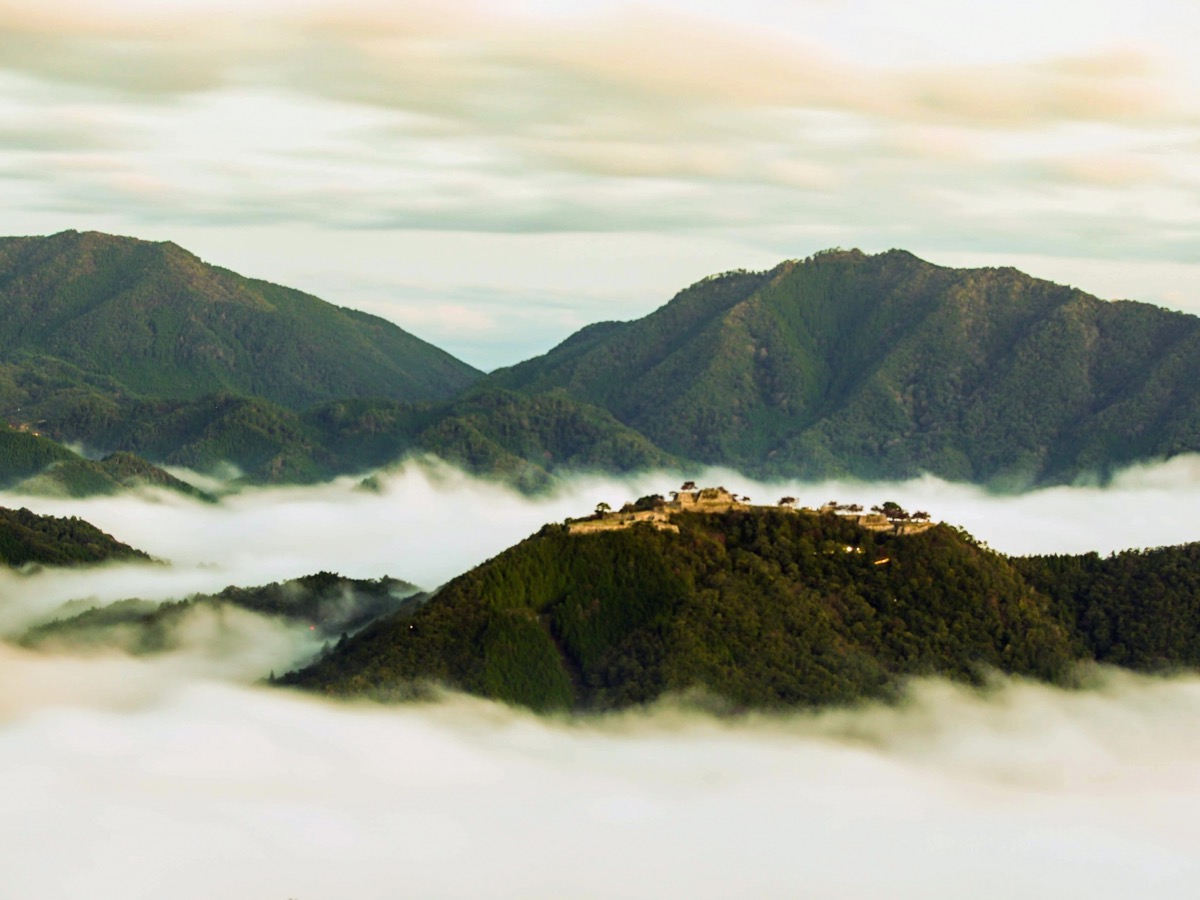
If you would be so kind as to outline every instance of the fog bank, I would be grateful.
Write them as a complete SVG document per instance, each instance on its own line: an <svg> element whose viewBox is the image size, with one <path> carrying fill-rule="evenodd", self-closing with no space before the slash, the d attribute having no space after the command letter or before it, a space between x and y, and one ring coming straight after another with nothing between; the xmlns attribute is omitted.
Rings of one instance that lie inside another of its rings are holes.
<svg viewBox="0 0 1200 900"><path fill-rule="evenodd" d="M112 670L85 692L11 708L0 725L1 867L7 896L47 898L228 898L559 897L771 896L904 897L1192 897L1200 886L1200 682L1193 678L1159 681L1112 674L1097 691L1074 693L1012 682L987 698L936 681L917 686L907 707L726 721L668 708L585 722L554 722L456 696L436 704L399 707L335 706L287 694L174 677L146 679ZM0 654L0 682L10 694L35 659Z"/></svg>
<svg viewBox="0 0 1200 900"><path fill-rule="evenodd" d="M318 486L246 489L211 506L165 491L78 500L0 494L0 506L26 506L40 513L85 518L124 541L171 563L167 566L124 565L99 569L47 571L28 577L0 571L0 633L75 599L101 604L135 596L158 601L218 590L230 584L251 586L328 570L350 577L373 578L388 574L431 589L538 530L543 524L588 514L599 501L615 506L648 493L666 493L683 480L677 473L652 473L625 479L582 475L565 481L554 494L533 498L431 461L413 461L379 478L379 491L362 490L357 479L344 478ZM796 496L803 505L818 506L830 499L869 506L890 499L965 528L998 550L1010 553L1108 551L1200 540L1200 457L1190 456L1124 471L1108 487L1060 487L1014 496L996 496L974 487L925 478L902 483L802 482L762 484L727 471L712 470L696 480L702 484L721 484L760 503L774 503L783 495Z"/></svg>
<svg viewBox="0 0 1200 900"><path fill-rule="evenodd" d="M160 657L60 656L0 648L0 895L43 898L260 898L527 897L801 896L950 898L1196 896L1200 876L1200 678L1157 680L1108 671L1092 690L1071 692L1011 681L984 695L937 681L916 684L906 705L721 721L676 705L585 721L549 720L463 697L409 706L338 705L247 684L314 648L311 635L240 612L221 618L204 609L186 618L181 650ZM364 491L350 478L316 487L248 489L210 506L165 493L76 500L0 496L0 504L81 517L170 563L0 574L0 628L13 630L69 600L165 599L331 570L352 577L394 576L434 587L551 522L680 485L676 474L573 479L551 496L532 499L438 465L412 463L382 478L379 492ZM769 503L788 493L804 503L897 501L962 526L1007 552L1108 550L1200 539L1191 513L1200 497L1200 463L1193 457L1127 471L1106 488L1059 488L1008 498L928 478L901 484L759 484L719 470L700 478Z"/></svg>

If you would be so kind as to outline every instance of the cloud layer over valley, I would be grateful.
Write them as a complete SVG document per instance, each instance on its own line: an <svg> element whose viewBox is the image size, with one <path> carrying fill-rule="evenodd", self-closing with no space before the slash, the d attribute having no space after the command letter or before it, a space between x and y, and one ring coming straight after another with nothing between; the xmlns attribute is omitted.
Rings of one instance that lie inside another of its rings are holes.
<svg viewBox="0 0 1200 900"><path fill-rule="evenodd" d="M252 586L327 570L353 578L398 577L430 590L531 534L546 523L587 515L601 500L615 506L649 493L662 493L679 486L682 477L673 473L646 474L626 480L588 476L566 480L555 494L532 498L434 462L413 461L380 479L380 490L371 492L349 477L315 487L248 488L211 506L168 493L73 500L0 494L0 504L60 516L76 515L170 565L123 565L94 570L48 570L30 575L0 574L0 633L72 600L106 603L130 597L152 600L180 599L198 591L215 592L228 585ZM787 493L814 508L831 499L873 505L889 499L964 528L996 549L1009 554L1106 552L1200 540L1200 526L1193 514L1200 502L1200 457L1182 456L1165 463L1136 467L1120 473L1109 486L1056 487L1014 496L992 495L978 488L930 478L895 484L837 483L758 483L727 471L711 471L698 479L702 484L721 484L760 503L771 504Z"/></svg>
<svg viewBox="0 0 1200 900"><path fill-rule="evenodd" d="M778 896L1007 897L1052 891L1058 897L1191 897L1200 879L1194 848L1200 836L1200 686L1194 678L1157 681L1114 675L1097 691L1072 693L1013 683L985 698L937 683L919 686L906 707L727 722L668 708L592 722L562 724L459 698L405 708L339 707L277 693L121 671L84 671L2 650L0 668L6 695L36 682L29 670L47 666L77 691L3 713L0 767L5 840L0 855L8 892L36 898L318 898L420 896Z"/></svg>
<svg viewBox="0 0 1200 900"><path fill-rule="evenodd" d="M316 649L311 635L238 612L222 623L200 609L187 621L182 649L155 657L34 652L0 644L0 828L0 867L7 892L42 898L316 898L420 896L793 896L1004 897L1053 889L1060 897L1193 897L1200 875L1194 852L1200 825L1200 684L1194 676L1158 680L1102 671L1087 690L1070 692L1017 682L1000 683L983 694L939 682L917 683L902 706L722 720L675 705L589 720L542 719L460 696L409 706L338 705L248 684ZM547 498L531 499L439 466L413 462L384 479L377 493L345 480L319 487L245 490L211 506L161 494L75 501L0 496L44 513L84 517L170 564L3 575L0 621L8 632L72 599L101 603L129 596L160 599L332 570L358 577L397 576L432 587L552 521L677 485L676 475L648 475L627 482L580 477ZM704 478L768 503L789 492L806 503L895 500L964 526L1002 551L1074 551L1181 542L1200 538L1190 515L1200 497L1200 459L1180 459L1123 473L1108 488L1074 487L1005 498L931 480L895 485L761 485L715 471Z"/></svg>

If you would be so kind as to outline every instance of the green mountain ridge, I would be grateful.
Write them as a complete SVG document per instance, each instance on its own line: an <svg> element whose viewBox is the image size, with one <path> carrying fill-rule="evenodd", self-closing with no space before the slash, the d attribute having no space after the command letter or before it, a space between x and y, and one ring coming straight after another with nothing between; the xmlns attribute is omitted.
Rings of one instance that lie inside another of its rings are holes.
<svg viewBox="0 0 1200 900"><path fill-rule="evenodd" d="M32 565L66 566L85 565L110 561L150 561L150 556L121 542L87 522L75 517L66 518L38 515L25 508L14 510L0 507L0 564L12 567Z"/></svg>
<svg viewBox="0 0 1200 900"><path fill-rule="evenodd" d="M51 237L0 240L0 416L99 455L119 451L208 472L232 463L252 483L308 482L385 467L410 454L432 453L469 470L537 491L571 471L627 472L642 468L724 466L764 479L903 479L926 474L1008 490L1106 477L1119 467L1200 450L1200 318L1128 301L1110 302L1010 269L952 269L929 264L906 252L827 251L762 272L731 272L702 279L641 320L588 325L544 355L485 376L379 319L327 304L314 297L209 266L176 246L68 231Z"/></svg>
<svg viewBox="0 0 1200 900"><path fill-rule="evenodd" d="M223 391L262 398L293 409L351 396L376 396L413 402L449 398L480 375L475 369L380 318L324 302L316 297L208 265L173 243L155 243L91 232L64 232L50 237L0 238L0 361L27 373L74 371L93 380L91 392L110 398L121 395L189 399ZM42 399L32 378L20 381L10 368L2 404L7 407L35 404Z"/></svg>
<svg viewBox="0 0 1200 900"><path fill-rule="evenodd" d="M215 498L141 458L128 452L115 452L99 460L90 460L61 445L38 434L14 429L0 421L0 489L13 490L23 494L63 495L76 497L113 494L129 489L144 486L161 487L210 502Z"/></svg>
<svg viewBox="0 0 1200 900"><path fill-rule="evenodd" d="M949 479L1016 488L1107 473L1128 463L1200 450L1200 318L1133 302L1110 302L1009 269L950 269L929 264L902 250L870 256L857 251L826 251L803 261L786 262L767 273L732 273L702 280L644 319L583 330L543 356L491 374L480 383L532 394L554 390L602 408L670 454L708 464L731 466L756 477L897 479L929 473Z"/></svg>

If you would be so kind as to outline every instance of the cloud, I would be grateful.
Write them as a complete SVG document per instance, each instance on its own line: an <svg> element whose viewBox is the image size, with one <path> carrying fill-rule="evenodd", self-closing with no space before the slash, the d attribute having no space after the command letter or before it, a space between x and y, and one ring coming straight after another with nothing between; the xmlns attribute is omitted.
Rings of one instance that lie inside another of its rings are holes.
<svg viewBox="0 0 1200 900"><path fill-rule="evenodd" d="M169 565L113 565L96 569L49 569L28 575L0 571L0 634L11 634L74 600L96 606L131 597L157 601L215 592L229 585L259 585L329 570L353 578L397 577L431 590L538 530L543 524L589 513L600 500L613 505L676 487L683 477L676 473L650 473L625 479L583 475L568 479L551 495L531 499L496 483L470 477L437 461L412 460L381 478L379 492L365 491L353 477L313 487L252 488L224 498L219 505L204 504L169 493L76 499L29 497L0 493L0 504L58 516L79 516ZM1200 456L1181 456L1166 463L1137 466L1117 475L1111 485L1050 488L1015 496L993 496L978 488L927 478L898 483L793 482L759 483L729 471L710 470L698 480L721 485L766 504L788 494L815 508L830 499L871 505L890 499L962 527L999 550L1010 554L1106 552L1200 540L1200 527L1191 512L1200 502Z"/></svg>
<svg viewBox="0 0 1200 900"><path fill-rule="evenodd" d="M1005 897L1053 890L1062 897L1192 897L1200 872L1194 849L1200 836L1200 680L1096 671L1087 690L1066 691L1019 681L999 681L983 692L937 681L916 682L902 705L716 719L677 702L605 717L550 720L460 696L405 707L341 704L245 685L312 648L306 635L240 612L221 619L199 609L186 623L182 650L159 657L77 656L0 647L0 868L10 893L43 898L231 897L554 896L778 896ZM255 584L325 568L370 578L386 572L434 585L553 520L674 485L671 472L630 479L576 478L557 495L533 500L437 465L411 463L385 479L381 493L363 492L349 479L318 487L246 490L213 507L164 494L73 500L0 496L45 512L80 515L172 564L42 572L0 579L6 629L72 598L166 597L230 583ZM704 476L762 501L790 493L806 503L896 500L964 525L1002 550L1078 551L1200 538L1192 513L1200 496L1200 457L1127 469L1108 487L1062 487L1009 498L928 479L899 484L756 484L724 471Z"/></svg>
<svg viewBox="0 0 1200 900"><path fill-rule="evenodd" d="M1188 201L1200 177L1200 104L1187 5L1160 0L1141 11L1024 2L987 12L936 0L894 9L883 4L661 3L631 8L603 0L565 10L553 3L217 3L77 2L47 5L8 0L0 4L0 169L15 229L105 228L178 240L182 232L322 230L325 234L393 234L398 260L420 235L633 235L670 253L669 238L725 238L746 247L745 258L698 268L690 279L730 266L753 265L767 247L793 258L835 244L873 249L1039 253L1098 259L1191 261L1200 223ZM448 249L440 259L444 273L470 270L465 258ZM483 324L487 310L442 310ZM585 294L589 276L581 271L574 286ZM329 271L344 266L326 249Z"/></svg>
<svg viewBox="0 0 1200 900"><path fill-rule="evenodd" d="M917 686L905 707L722 721L670 707L594 721L559 723L462 698L406 707L342 706L100 662L82 666L0 650L0 684L36 684L58 673L58 690L7 714L0 728L1 821L9 837L0 848L6 886L18 896L59 897L290 897L495 896L821 896L1004 897L1053 889L1062 897L1190 897L1199 871L1195 857L1200 689L1194 678L1156 681L1112 674L1097 691L1067 693L1015 682L985 697L935 682Z"/></svg>

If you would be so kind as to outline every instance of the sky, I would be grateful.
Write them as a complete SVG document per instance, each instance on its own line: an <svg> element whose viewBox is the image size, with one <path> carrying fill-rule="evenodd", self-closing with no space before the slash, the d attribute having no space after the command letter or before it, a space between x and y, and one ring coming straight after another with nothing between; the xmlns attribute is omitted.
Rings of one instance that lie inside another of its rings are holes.
<svg viewBox="0 0 1200 900"><path fill-rule="evenodd" d="M7 235L93 229L179 243L211 262L379 314L486 370L540 353L589 321L641 317L704 275L733 268L763 268L828 247L904 248L944 265L1010 265L1110 298L1134 298L1200 313L1195 285L1200 269L1200 63L1190 39L1200 31L1200 7L1189 0L1020 0L998 5L942 0L711 0L630 4L605 0L375 3L358 0L155 0L0 0L0 179Z"/></svg>

